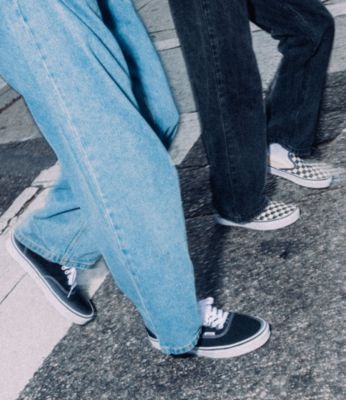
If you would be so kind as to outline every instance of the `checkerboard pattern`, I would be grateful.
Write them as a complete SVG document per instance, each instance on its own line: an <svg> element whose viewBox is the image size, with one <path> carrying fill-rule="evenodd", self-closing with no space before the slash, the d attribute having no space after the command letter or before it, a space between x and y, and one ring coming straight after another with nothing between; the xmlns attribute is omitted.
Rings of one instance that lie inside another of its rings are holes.
<svg viewBox="0 0 346 400"><path fill-rule="evenodd" d="M303 179L314 181L318 181L325 180L329 179L329 176L323 172L321 168L316 165L312 165L307 163L299 157L292 153L289 153L289 157L294 165L294 169L285 170L286 173L289 173Z"/></svg>
<svg viewBox="0 0 346 400"><path fill-rule="evenodd" d="M297 207L291 204L287 204L280 202L275 201L271 201L263 211L263 212L256 217L255 220L259 222L268 222L273 221L284 218L288 216L296 211Z"/></svg>

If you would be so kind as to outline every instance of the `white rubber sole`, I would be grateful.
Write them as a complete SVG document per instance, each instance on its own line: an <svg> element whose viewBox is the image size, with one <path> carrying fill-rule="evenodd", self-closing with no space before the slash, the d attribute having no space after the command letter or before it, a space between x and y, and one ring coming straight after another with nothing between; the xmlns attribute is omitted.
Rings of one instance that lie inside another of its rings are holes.
<svg viewBox="0 0 346 400"><path fill-rule="evenodd" d="M23 256L21 251L17 247L13 237L13 233L11 233L10 236L6 242L6 248L11 257L20 265L23 269L35 282L42 291L47 299L51 304L62 316L76 324L83 325L91 321L95 315L94 311L90 317L85 317L78 314L72 309L68 305L64 304L46 284L44 280L37 271L35 267L27 258Z"/></svg>
<svg viewBox="0 0 346 400"><path fill-rule="evenodd" d="M271 167L269 167L269 172L273 175L281 177L294 183L301 186L313 189L322 189L327 188L331 185L333 178L331 177L328 178L323 180L311 180L298 177L287 172L283 170Z"/></svg>
<svg viewBox="0 0 346 400"><path fill-rule="evenodd" d="M211 348L198 348L198 347L187 353L195 356L216 359L224 359L238 357L247 354L256 350L266 344L269 339L271 334L269 324L263 320L263 327L255 336L250 338L245 341L236 344L231 346L227 346ZM154 348L158 350L161 350L158 340L149 337L149 341Z"/></svg>
<svg viewBox="0 0 346 400"><path fill-rule="evenodd" d="M277 219L273 221L264 222L260 222L236 223L229 220L225 219L218 215L215 216L215 219L218 224L225 226L238 227L251 230L264 231L269 231L281 229L293 224L300 218L300 211L298 207L292 213L287 216L280 219Z"/></svg>

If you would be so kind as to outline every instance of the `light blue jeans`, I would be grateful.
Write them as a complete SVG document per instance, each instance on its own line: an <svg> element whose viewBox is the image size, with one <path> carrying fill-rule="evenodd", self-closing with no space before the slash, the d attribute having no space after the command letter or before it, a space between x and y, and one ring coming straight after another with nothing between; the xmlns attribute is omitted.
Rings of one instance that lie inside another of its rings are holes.
<svg viewBox="0 0 346 400"><path fill-rule="evenodd" d="M0 73L6 81L22 94L40 129L58 156L62 169L62 176L51 192L46 206L16 230L16 236L23 244L46 258L59 263L80 268L90 267L103 256L118 286L131 299L143 318L145 325L157 335L164 351L173 354L184 353L193 348L198 340L201 324L195 290L193 268L188 251L178 178L167 151L177 129L178 115L160 60L130 0L14 0L0 2Z"/></svg>

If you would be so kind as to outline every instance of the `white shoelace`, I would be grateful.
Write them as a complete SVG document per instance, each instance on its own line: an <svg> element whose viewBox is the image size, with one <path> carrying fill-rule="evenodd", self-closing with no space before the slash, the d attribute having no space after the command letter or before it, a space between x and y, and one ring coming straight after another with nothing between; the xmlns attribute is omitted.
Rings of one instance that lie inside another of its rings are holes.
<svg viewBox="0 0 346 400"><path fill-rule="evenodd" d="M77 285L77 272L76 268L69 268L65 266L60 267L67 277L68 281L68 285L70 286L70 290L68 296L69 298L73 291L73 290Z"/></svg>
<svg viewBox="0 0 346 400"><path fill-rule="evenodd" d="M229 313L215 307L213 307L214 299L211 297L206 298L206 299L199 301L200 312L202 317L203 325L205 327L209 327L214 328L219 330L223 328Z"/></svg>

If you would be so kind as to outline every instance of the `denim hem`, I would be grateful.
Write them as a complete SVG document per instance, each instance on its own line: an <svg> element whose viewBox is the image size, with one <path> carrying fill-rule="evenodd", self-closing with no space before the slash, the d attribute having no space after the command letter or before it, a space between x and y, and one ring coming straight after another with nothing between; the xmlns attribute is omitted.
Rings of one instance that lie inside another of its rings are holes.
<svg viewBox="0 0 346 400"><path fill-rule="evenodd" d="M260 204L260 206L256 207L252 213L247 215L239 216L231 216L230 214L226 216L226 215L222 213L217 212L222 218L231 220L232 222L241 223L246 223L250 221L260 214L265 208L268 204L269 201L267 197L264 197Z"/></svg>
<svg viewBox="0 0 346 400"><path fill-rule="evenodd" d="M66 265L71 268L76 268L81 270L85 270L89 269L95 265L98 260L79 261L75 261L67 258L63 256L60 256L55 253L48 251L19 232L16 231L14 234L15 237L19 242L32 251L51 262L56 263L62 265Z"/></svg>
<svg viewBox="0 0 346 400"><path fill-rule="evenodd" d="M292 146L279 138L271 139L273 138L268 138L268 145L276 143L280 144L283 147L287 150L294 153L296 155L300 157L306 157L311 156L312 152L312 148L299 148Z"/></svg>
<svg viewBox="0 0 346 400"><path fill-rule="evenodd" d="M176 347L172 345L160 345L162 352L163 352L168 355L178 355L187 353L194 348L195 348L199 340L201 332L201 327L200 327L195 335L192 340L187 344L183 346L177 347Z"/></svg>

